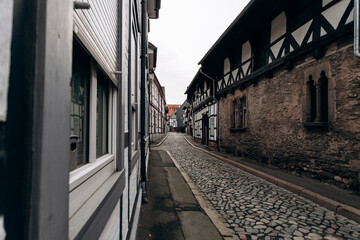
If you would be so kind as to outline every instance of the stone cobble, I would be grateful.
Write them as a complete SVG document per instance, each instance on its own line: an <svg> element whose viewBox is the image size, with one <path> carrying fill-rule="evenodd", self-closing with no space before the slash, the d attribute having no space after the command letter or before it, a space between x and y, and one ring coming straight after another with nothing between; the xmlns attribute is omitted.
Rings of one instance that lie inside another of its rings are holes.
<svg viewBox="0 0 360 240"><path fill-rule="evenodd" d="M183 134L169 133L168 137L158 149L167 150L174 156L201 191L203 195L212 205L222 218L226 226L233 230L237 239L325 239L329 240L342 239L360 239L360 224L341 216L310 201L272 184L266 181L234 167L190 146L185 140Z"/></svg>

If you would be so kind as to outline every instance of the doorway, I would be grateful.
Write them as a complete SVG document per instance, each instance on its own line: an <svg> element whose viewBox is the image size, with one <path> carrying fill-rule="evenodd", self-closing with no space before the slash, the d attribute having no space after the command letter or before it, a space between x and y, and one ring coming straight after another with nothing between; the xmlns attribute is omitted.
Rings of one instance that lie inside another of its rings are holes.
<svg viewBox="0 0 360 240"><path fill-rule="evenodd" d="M204 116L203 114L202 123L202 142L204 145L208 145L209 129L209 118L207 114L205 114Z"/></svg>

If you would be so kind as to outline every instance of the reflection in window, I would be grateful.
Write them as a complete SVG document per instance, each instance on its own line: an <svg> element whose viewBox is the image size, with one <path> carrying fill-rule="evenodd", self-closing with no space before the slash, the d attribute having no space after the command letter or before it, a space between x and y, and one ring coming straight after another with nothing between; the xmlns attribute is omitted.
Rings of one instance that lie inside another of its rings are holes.
<svg viewBox="0 0 360 240"><path fill-rule="evenodd" d="M70 171L75 169L80 166L84 165L87 162L88 146L88 83L90 68L89 58L87 54L76 44L74 44L73 53L73 60L71 86L71 107L70 118L71 116L70 141L71 154L70 161Z"/></svg>
<svg viewBox="0 0 360 240"><path fill-rule="evenodd" d="M237 128L241 129L246 128L247 123L246 122L246 99L244 96L243 98L236 100L233 103L233 112L231 118L231 128Z"/></svg>
<svg viewBox="0 0 360 240"><path fill-rule="evenodd" d="M109 103L108 105L109 99L109 81L103 74L100 69L98 69L97 80L97 100L96 123L96 157L99 157L107 153L108 153L108 109Z"/></svg>

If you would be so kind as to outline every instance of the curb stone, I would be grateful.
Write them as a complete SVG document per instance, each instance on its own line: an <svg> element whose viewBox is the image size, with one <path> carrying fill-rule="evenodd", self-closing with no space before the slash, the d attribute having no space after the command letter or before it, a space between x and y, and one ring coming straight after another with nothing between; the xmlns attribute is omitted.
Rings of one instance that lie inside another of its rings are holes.
<svg viewBox="0 0 360 240"><path fill-rule="evenodd" d="M168 134L167 132L165 136L158 144L152 145L149 146L151 147L158 147L165 141L168 136Z"/></svg>
<svg viewBox="0 0 360 240"><path fill-rule="evenodd" d="M229 229L225 226L221 219L217 216L216 212L212 209L203 197L195 183L194 183L181 166L178 162L172 155L169 151L166 151L169 156L172 160L176 166L186 182L189 186L200 206L207 215L218 230L221 235L224 239L233 239L233 237L234 233Z"/></svg>

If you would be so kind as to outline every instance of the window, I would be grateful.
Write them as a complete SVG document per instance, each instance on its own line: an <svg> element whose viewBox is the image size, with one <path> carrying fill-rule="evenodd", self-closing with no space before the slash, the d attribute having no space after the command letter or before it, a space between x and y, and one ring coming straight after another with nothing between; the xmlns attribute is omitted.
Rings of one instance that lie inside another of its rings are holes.
<svg viewBox="0 0 360 240"><path fill-rule="evenodd" d="M213 117L211 118L210 119L210 137L214 137L215 133L215 118Z"/></svg>
<svg viewBox="0 0 360 240"><path fill-rule="evenodd" d="M97 82L97 100L96 123L97 121L96 128L96 157L99 157L107 153L108 153L108 117L109 113L108 109L109 105L109 81L99 69L96 77L98 77Z"/></svg>
<svg viewBox="0 0 360 240"><path fill-rule="evenodd" d="M113 140L112 139L114 135L111 128L115 128L114 124L114 120L116 97L116 90L110 79L104 73L91 57L83 50L81 46L74 41L73 60L73 72L70 85L71 91L71 106L70 115L71 119L70 138L71 155L70 164L70 171L89 163L96 161L100 157L111 153Z"/></svg>
<svg viewBox="0 0 360 240"><path fill-rule="evenodd" d="M230 67L231 67L229 58L226 58L224 61L224 70L223 74L225 75L230 72Z"/></svg>
<svg viewBox="0 0 360 240"><path fill-rule="evenodd" d="M315 120L316 114L316 94L315 83L312 75L309 75L306 83L307 99L308 103L306 114L306 122L312 122Z"/></svg>
<svg viewBox="0 0 360 240"><path fill-rule="evenodd" d="M71 120L70 133L70 146L71 150L70 165L70 172L90 162L94 162L98 158L106 154L110 153L109 148L109 130L110 117L113 116L112 106L116 100L113 98L115 90L110 80L95 63L87 53L83 50L81 46L74 41L73 60L73 72L70 85L71 91L71 101L70 116ZM94 145L90 144L94 141Z"/></svg>
<svg viewBox="0 0 360 240"><path fill-rule="evenodd" d="M79 219L87 219L95 210L88 200L94 198L94 193L98 191L111 176L119 177L121 172L116 172L116 142L117 96L117 89L110 79L95 61L85 51L74 39L73 54L73 72L70 84L71 93L70 112L70 118L71 122L70 131L70 145L71 149L69 183L69 236L76 236L80 230L77 226Z"/></svg>
<svg viewBox="0 0 360 240"><path fill-rule="evenodd" d="M76 44L74 45L73 56L72 77L70 85L71 91L71 96L70 119L71 117L70 140L71 153L70 164L70 171L71 171L83 165L88 162L88 139L89 135L88 130L89 106L89 84L90 62L89 56Z"/></svg>
<svg viewBox="0 0 360 240"><path fill-rule="evenodd" d="M131 87L130 89L131 99L130 97L131 103L131 113L130 117L131 125L130 135L131 143L131 158L135 153L138 148L138 129L139 129L138 125L139 121L138 120L140 112L138 110L138 103L139 98L138 94L139 82L139 71L138 66L139 68L138 59L139 53L138 44L139 44L136 24L133 21L133 27L131 37L131 60L130 71L131 69L130 78L130 83Z"/></svg>
<svg viewBox="0 0 360 240"><path fill-rule="evenodd" d="M235 100L233 103L233 112L231 116L231 128L236 129L244 129L246 126L247 125L246 120L246 107L247 109L246 103L246 99L244 96L243 98Z"/></svg>
<svg viewBox="0 0 360 240"><path fill-rule="evenodd" d="M316 82L313 80L313 76L309 74L306 84L306 122L308 123L312 122L317 123L324 123L328 122L328 79L326 76L325 71L321 71L320 75Z"/></svg>

